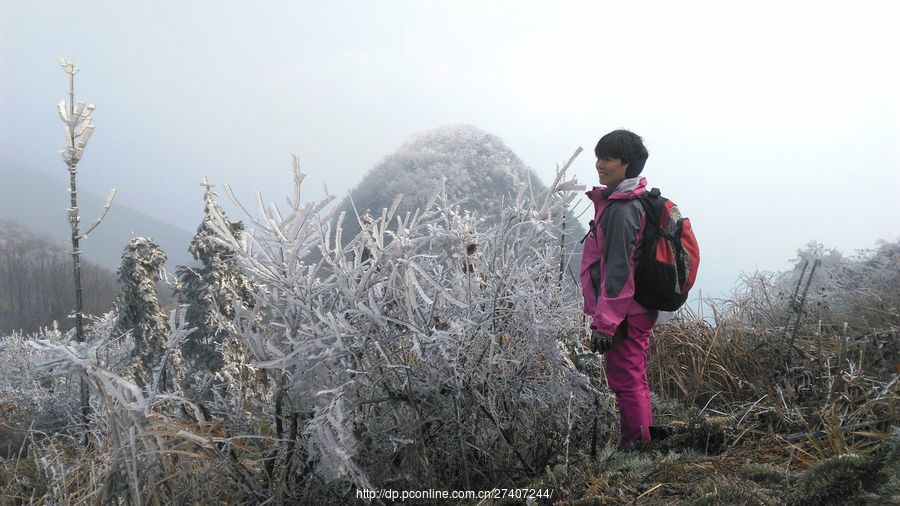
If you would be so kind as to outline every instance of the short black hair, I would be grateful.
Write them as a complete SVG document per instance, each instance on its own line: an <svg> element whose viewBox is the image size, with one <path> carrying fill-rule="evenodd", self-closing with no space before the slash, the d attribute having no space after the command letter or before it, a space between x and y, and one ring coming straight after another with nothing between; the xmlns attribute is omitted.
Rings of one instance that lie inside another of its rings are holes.
<svg viewBox="0 0 900 506"><path fill-rule="evenodd" d="M627 164L633 161L646 160L649 156L648 152L640 136L628 130L620 129L611 132L603 136L598 142L594 150L597 158L606 160L619 159L623 163Z"/></svg>

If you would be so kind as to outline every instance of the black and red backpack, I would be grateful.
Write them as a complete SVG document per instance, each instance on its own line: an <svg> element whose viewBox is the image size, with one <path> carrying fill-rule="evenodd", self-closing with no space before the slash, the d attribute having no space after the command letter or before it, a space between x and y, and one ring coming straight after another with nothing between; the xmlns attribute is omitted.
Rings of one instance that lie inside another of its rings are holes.
<svg viewBox="0 0 900 506"><path fill-rule="evenodd" d="M683 305L696 278L699 264L699 247L689 219L682 217L677 205L670 200L662 197L658 188L654 188L638 198L646 213L645 227L634 277L635 281L635 300L646 308L667 311L675 311Z"/></svg>

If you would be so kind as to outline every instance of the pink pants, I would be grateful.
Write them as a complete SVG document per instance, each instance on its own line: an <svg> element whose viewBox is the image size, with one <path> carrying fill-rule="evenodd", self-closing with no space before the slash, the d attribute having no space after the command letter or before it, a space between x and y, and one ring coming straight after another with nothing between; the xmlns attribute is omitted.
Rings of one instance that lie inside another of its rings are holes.
<svg viewBox="0 0 900 506"><path fill-rule="evenodd" d="M611 349L604 354L608 382L611 389L615 394L620 414L621 438L619 447L627 447L639 442L650 442L649 429L652 423L650 392L647 380L647 355L652 327L659 315L655 312L646 314L629 315L617 331Z"/></svg>

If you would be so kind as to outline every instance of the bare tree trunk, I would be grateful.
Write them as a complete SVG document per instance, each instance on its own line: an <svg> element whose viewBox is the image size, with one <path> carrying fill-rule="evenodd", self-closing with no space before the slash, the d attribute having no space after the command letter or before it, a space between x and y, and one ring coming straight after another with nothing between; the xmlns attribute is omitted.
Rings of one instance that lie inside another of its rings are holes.
<svg viewBox="0 0 900 506"><path fill-rule="evenodd" d="M77 218L72 221L73 270L76 308L75 311L76 342L84 342L83 315L83 295L81 279L81 266L78 223ZM70 170L70 183L71 205L73 210L73 214L77 214L77 197L75 173L74 168Z"/></svg>
<svg viewBox="0 0 900 506"><path fill-rule="evenodd" d="M69 220L72 233L71 238L72 242L73 270L75 297L75 340L80 343L84 343L83 307L81 277L81 268L79 238L79 221L77 200L76 167L77 161L73 159L67 164L70 177L70 199ZM86 381L82 378L80 382L80 397L82 420L85 431L85 444L88 444L88 419L90 414L89 393ZM67 72L68 82L68 97L67 110L70 118L74 118L74 72ZM75 146L75 129L69 128L70 146Z"/></svg>

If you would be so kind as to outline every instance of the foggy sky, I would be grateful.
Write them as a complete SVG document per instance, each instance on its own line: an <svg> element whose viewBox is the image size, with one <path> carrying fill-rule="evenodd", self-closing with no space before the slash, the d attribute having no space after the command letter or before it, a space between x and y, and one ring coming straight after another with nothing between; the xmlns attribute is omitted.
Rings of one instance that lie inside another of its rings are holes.
<svg viewBox="0 0 900 506"><path fill-rule="evenodd" d="M65 78L56 58L71 59L81 70L76 79L76 99L96 103L95 132L79 167L82 186L100 193L116 186L119 202L192 231L202 218L202 176L217 184L229 182L247 202L258 189L266 200L284 202L291 185L290 152L299 153L306 174L305 199L322 198L324 185L339 199L362 179L363 174L418 130L450 123L468 123L500 137L546 184L578 145L586 148L571 172L584 184L597 184L592 149L600 135L622 126L643 135L651 156L643 173L690 216L701 245L700 289L721 296L742 272L787 268L796 250L813 239L848 253L900 237L900 73L895 59L900 37L891 23L898 18L889 2L842 6L818 2L757 2L734 8L724 2L694 3L409 1L254 2L0 1L0 163L17 164L62 175L65 167L56 154L64 138L54 104L65 96Z"/></svg>

